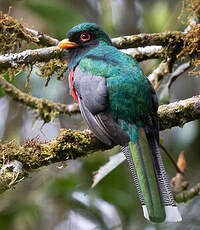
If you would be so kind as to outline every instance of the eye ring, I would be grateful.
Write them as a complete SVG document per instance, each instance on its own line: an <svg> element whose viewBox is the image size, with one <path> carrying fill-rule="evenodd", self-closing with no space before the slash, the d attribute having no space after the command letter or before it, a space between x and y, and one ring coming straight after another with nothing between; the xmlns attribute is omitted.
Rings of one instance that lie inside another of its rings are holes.
<svg viewBox="0 0 200 230"><path fill-rule="evenodd" d="M90 40L91 38L90 34L88 33L82 33L80 36L81 41L85 42Z"/></svg>

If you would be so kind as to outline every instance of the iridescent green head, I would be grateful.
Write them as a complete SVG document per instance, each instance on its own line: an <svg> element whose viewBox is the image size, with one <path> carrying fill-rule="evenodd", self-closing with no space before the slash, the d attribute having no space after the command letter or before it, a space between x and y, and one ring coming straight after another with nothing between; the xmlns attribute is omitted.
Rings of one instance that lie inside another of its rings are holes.
<svg viewBox="0 0 200 230"><path fill-rule="evenodd" d="M73 27L67 34L67 38L61 41L58 46L61 48L70 49L75 47L84 48L88 49L98 45L101 41L101 43L105 43L107 45L112 45L111 41L107 34L95 23L82 23Z"/></svg>

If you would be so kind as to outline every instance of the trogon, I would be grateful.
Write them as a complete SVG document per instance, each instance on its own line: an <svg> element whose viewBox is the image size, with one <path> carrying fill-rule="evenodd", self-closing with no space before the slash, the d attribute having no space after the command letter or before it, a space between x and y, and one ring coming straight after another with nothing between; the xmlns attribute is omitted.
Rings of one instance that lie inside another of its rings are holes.
<svg viewBox="0 0 200 230"><path fill-rule="evenodd" d="M157 111L158 107L158 103L156 94L151 84L136 61L130 56L122 52L113 46L109 37L96 23L84 23L74 26L67 34L67 38L61 41L57 46L67 51L69 84L70 91L75 100L79 103L81 113L88 126L97 138L106 144L111 145L112 143L119 144L126 158L135 183L145 218L153 222L176 222L181 221L181 217L174 200L163 164L159 149L159 127Z"/></svg>

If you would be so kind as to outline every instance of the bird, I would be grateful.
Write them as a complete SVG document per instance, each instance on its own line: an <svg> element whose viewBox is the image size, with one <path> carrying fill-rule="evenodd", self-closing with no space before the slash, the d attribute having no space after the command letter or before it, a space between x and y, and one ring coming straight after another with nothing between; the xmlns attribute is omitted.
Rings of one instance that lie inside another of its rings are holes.
<svg viewBox="0 0 200 230"><path fill-rule="evenodd" d="M74 99L78 102L82 116L88 126L95 136L102 142L108 145L116 144L120 146L122 151L126 157L131 174L134 180L145 218L152 222L158 223L163 222L178 222L182 220L181 216L174 200L159 149L159 124L157 111L158 109L158 101L156 93L151 83L145 75L137 61L129 55L122 52L113 46L111 40L101 27L95 23L86 22L74 26L67 34L65 39L59 42L58 47L64 51L64 57L68 62L68 68L67 72L68 76L70 92Z"/></svg>

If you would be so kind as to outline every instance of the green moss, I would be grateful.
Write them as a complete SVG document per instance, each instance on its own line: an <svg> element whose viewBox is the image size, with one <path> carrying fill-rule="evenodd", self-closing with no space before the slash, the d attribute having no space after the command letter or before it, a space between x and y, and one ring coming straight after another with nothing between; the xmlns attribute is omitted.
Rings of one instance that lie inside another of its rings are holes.
<svg viewBox="0 0 200 230"><path fill-rule="evenodd" d="M184 42L183 47L181 51L177 56L177 58L182 57L189 57L191 61L191 63L196 69L200 64L200 28L200 24L198 24L190 27L192 28L185 34L184 38ZM200 70L196 71L195 69L189 73L197 75L200 74Z"/></svg>
<svg viewBox="0 0 200 230"><path fill-rule="evenodd" d="M51 76L56 73L58 78L60 78L63 74L65 70L66 72L67 67L68 66L59 59L51 59L50 61L46 62L39 63L39 66L38 64L41 74L40 76L48 78L50 76Z"/></svg>
<svg viewBox="0 0 200 230"><path fill-rule="evenodd" d="M198 119L199 119L200 104L199 103L199 96L195 96L193 97L188 99L173 103L169 105L163 105L159 107L159 112L158 110L160 121L160 126L161 130L163 130L167 128L170 128L174 126L179 126L181 127L186 123L193 120Z"/></svg>
<svg viewBox="0 0 200 230"><path fill-rule="evenodd" d="M85 156L92 151L96 150L104 145L100 142L96 142L95 147L93 142L94 136L88 131L84 131L60 129L60 135L56 138L50 142L41 142L36 138L26 141L20 145L14 141L8 142L4 144L0 143L0 167L4 166L4 163L16 160L22 163L24 169L28 170L41 167L42 166L57 162L64 161L68 159L74 159L78 157Z"/></svg>
<svg viewBox="0 0 200 230"><path fill-rule="evenodd" d="M38 43L39 41L38 37L33 35L29 31L25 30L23 26L15 19L8 15L1 12L0 13L0 37L1 53L5 53L11 50L15 50L16 48L20 47L22 40L24 40L28 42Z"/></svg>
<svg viewBox="0 0 200 230"><path fill-rule="evenodd" d="M57 139L57 144L53 142L52 146L51 147L52 151L55 152L63 158L63 153L67 153L67 156L68 160L73 154L73 159L77 157L84 156L87 154L88 154L88 146L89 146L91 142L91 138L90 135L87 134L87 132L84 133L80 131L76 130L69 130L61 129L59 137ZM65 158L66 156L66 155L64 155Z"/></svg>
<svg viewBox="0 0 200 230"><path fill-rule="evenodd" d="M18 179L19 173L15 172L4 171L4 172L0 174L0 194L4 192L4 191L9 189L15 184Z"/></svg>
<svg viewBox="0 0 200 230"><path fill-rule="evenodd" d="M186 202L194 197L198 195L200 195L200 183L197 183L196 185L188 190L180 192L176 194L175 194L174 198L175 197L176 202L180 203L182 202Z"/></svg>

